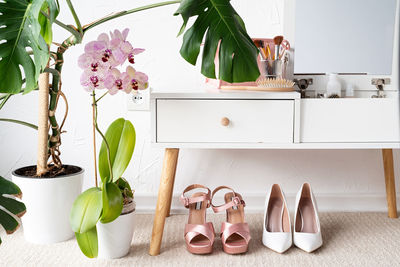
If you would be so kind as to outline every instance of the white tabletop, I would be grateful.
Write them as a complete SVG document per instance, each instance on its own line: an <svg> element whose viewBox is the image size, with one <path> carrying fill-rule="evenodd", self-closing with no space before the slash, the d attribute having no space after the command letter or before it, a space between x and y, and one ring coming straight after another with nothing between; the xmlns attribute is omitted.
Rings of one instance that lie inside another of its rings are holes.
<svg viewBox="0 0 400 267"><path fill-rule="evenodd" d="M254 91L220 90L208 90L210 91L202 90L195 91L191 90L185 91L151 91L151 99L169 98L180 99L178 98L191 99L300 99L300 93L296 92L264 92Z"/></svg>

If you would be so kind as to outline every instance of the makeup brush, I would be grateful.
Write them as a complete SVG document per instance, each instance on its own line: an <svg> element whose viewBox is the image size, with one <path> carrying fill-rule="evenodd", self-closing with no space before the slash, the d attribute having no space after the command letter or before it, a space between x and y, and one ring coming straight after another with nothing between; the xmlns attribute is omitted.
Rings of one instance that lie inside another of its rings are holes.
<svg viewBox="0 0 400 267"><path fill-rule="evenodd" d="M266 47L267 49L268 59L272 60L272 57L274 56L272 56L269 44L268 43Z"/></svg>
<svg viewBox="0 0 400 267"><path fill-rule="evenodd" d="M261 56L261 59L264 60L266 59L267 55L266 56L265 51L263 47L262 42L261 40L254 39L253 42L258 49Z"/></svg>
<svg viewBox="0 0 400 267"><path fill-rule="evenodd" d="M275 51L274 51L275 53L274 60L279 60L279 56L280 46L284 38L283 36L277 36L275 37L274 37Z"/></svg>
<svg viewBox="0 0 400 267"><path fill-rule="evenodd" d="M261 47L259 47L259 49L262 59L265 60L267 59L267 55L265 53L264 49Z"/></svg>
<svg viewBox="0 0 400 267"><path fill-rule="evenodd" d="M264 47L264 44L262 40L259 41L259 46L263 59L266 60L268 56L266 51Z"/></svg>

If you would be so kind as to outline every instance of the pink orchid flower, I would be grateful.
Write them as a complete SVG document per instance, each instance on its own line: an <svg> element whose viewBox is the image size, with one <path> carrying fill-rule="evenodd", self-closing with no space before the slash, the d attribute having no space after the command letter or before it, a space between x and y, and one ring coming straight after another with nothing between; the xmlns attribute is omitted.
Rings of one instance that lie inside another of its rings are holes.
<svg viewBox="0 0 400 267"><path fill-rule="evenodd" d="M100 58L102 62L108 64L112 67L114 67L118 65L123 64L123 61L120 61L114 54L108 35L104 33L103 33L98 36L98 37L96 41L92 41L85 45L85 53L95 55Z"/></svg>
<svg viewBox="0 0 400 267"><path fill-rule="evenodd" d="M126 69L126 73L127 73L130 79L129 84L130 90L135 90L133 91L142 90L148 88L148 76L144 73L136 71L133 67L129 66Z"/></svg>
<svg viewBox="0 0 400 267"><path fill-rule="evenodd" d="M135 63L134 59L134 55L140 54L141 53L145 51L145 49L139 48L133 48L133 47L130 42L126 41L127 36L129 32L129 31L128 27L122 31L122 33L118 30L114 30L114 32L110 32L111 40L110 44L113 49L114 53L114 56L118 59L116 60L124 62L127 58L131 65Z"/></svg>
<svg viewBox="0 0 400 267"><path fill-rule="evenodd" d="M103 62L100 54L88 53L83 53L78 59L78 66L83 69L85 70L89 70L98 74L98 75L102 75L106 72L107 72L111 65L107 62Z"/></svg>
<svg viewBox="0 0 400 267"><path fill-rule="evenodd" d="M89 70L85 70L82 74L80 78L80 82L82 86L83 85L85 90L91 92L95 90L96 89L104 89L104 83L103 76Z"/></svg>
<svg viewBox="0 0 400 267"><path fill-rule="evenodd" d="M121 73L116 67L125 63L127 59L130 63L134 64L134 55L144 52L144 49L138 48L134 48L126 39L130 29L126 29L121 32L117 30L110 32L110 36L104 33L100 34L96 41L89 42L85 47L85 53L80 56L78 60L78 66L84 70L80 79L81 83L87 91L93 91L96 89L102 89L107 88L110 94L115 94L119 91L124 91L129 94L134 90L145 90L148 86L148 78L146 74L137 71L131 67L127 67L126 72Z"/></svg>
<svg viewBox="0 0 400 267"><path fill-rule="evenodd" d="M110 94L113 95L117 93L118 91L122 90L128 93L127 91L129 87L129 77L127 73L121 73L118 69L114 68L110 70L105 78L104 82L104 86L108 89Z"/></svg>

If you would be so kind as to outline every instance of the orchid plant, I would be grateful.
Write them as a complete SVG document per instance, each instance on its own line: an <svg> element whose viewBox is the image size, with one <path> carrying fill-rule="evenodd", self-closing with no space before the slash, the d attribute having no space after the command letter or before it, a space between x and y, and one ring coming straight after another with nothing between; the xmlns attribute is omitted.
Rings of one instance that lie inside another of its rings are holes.
<svg viewBox="0 0 400 267"><path fill-rule="evenodd" d="M110 223L120 216L124 205L133 202L133 193L129 184L122 176L130 161L134 150L136 137L135 129L131 122L122 118L115 120L109 127L104 136L97 123L97 104L107 94L114 95L120 91L129 94L148 88L148 78L146 74L135 70L132 66L135 62L135 55L142 53L145 49L135 48L126 39L130 29L126 29L121 32L116 30L108 35L104 33L99 35L96 41L89 42L85 47L85 52L78 58L78 64L83 70L81 77L81 84L86 91L91 92L93 109L93 132L95 180L96 186L89 189L80 194L73 204L70 215L70 223L76 237L79 246L84 255L90 258L97 257L98 251L98 244L96 224L100 221L102 223ZM98 187L97 176L95 130L100 134L103 140L99 155L99 170L101 183ZM96 90L108 90L100 97L96 99ZM118 70L128 61L125 73Z"/></svg>
<svg viewBox="0 0 400 267"><path fill-rule="evenodd" d="M135 56L145 51L145 49L139 48L134 48L130 42L126 39L130 29L126 29L121 32L117 30L110 32L110 36L105 33L100 34L96 40L90 42L85 45L84 52L78 59L78 66L83 69L80 80L83 87L86 91L91 92L92 97L93 117L93 139L94 155L95 183L97 187L96 145L95 139L95 129L101 135L109 153L108 143L103 134L100 130L97 123L97 104L107 94L113 95L120 91L124 92L128 94L132 92L136 94L138 90L143 90L148 88L148 77L145 73L137 71L131 66L135 63ZM107 89L107 91L101 96L96 99L96 90ZM127 61L128 65L124 73L119 70Z"/></svg>

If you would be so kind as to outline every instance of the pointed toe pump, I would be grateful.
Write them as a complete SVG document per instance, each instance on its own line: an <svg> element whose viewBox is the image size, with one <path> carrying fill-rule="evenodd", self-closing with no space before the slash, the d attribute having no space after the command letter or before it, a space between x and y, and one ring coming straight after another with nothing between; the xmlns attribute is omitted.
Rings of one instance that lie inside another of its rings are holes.
<svg viewBox="0 0 400 267"><path fill-rule="evenodd" d="M292 235L290 217L286 202L286 200L283 192L278 184L274 184L271 188L266 198L265 210L264 215L263 234L262 241L265 246L279 253L282 253L289 249L292 245Z"/></svg>
<svg viewBox="0 0 400 267"><path fill-rule="evenodd" d="M244 218L244 211L245 203L241 195L237 193L232 189L228 187L224 186L220 186L214 190L212 194L212 198L214 198L214 195L219 191L223 189L227 189L231 191L231 192L226 193L224 197L225 203L219 206L214 206L212 202L212 208L216 214L217 213L222 211L226 211L227 218L225 222L222 223L221 232L221 238L224 252L228 254L239 254L247 252L249 243L251 238L250 233L249 227Z"/></svg>
<svg viewBox="0 0 400 267"><path fill-rule="evenodd" d="M187 187L181 195L180 199L184 206L189 209L189 215L188 222L185 226L184 234L187 248L188 251L194 254L208 254L212 252L215 235L213 224L210 222L206 222L206 209L210 207L211 201L211 191L206 187L198 184L194 184ZM185 196L185 193L195 189L206 189L208 193L202 192L197 192L193 193L191 197Z"/></svg>
<svg viewBox="0 0 400 267"><path fill-rule="evenodd" d="M293 240L295 245L301 249L307 252L311 252L321 247L323 243L322 238L318 213L316 202L314 195L311 188L310 184L304 183L298 193L296 197L296 205L294 217L294 229Z"/></svg>

